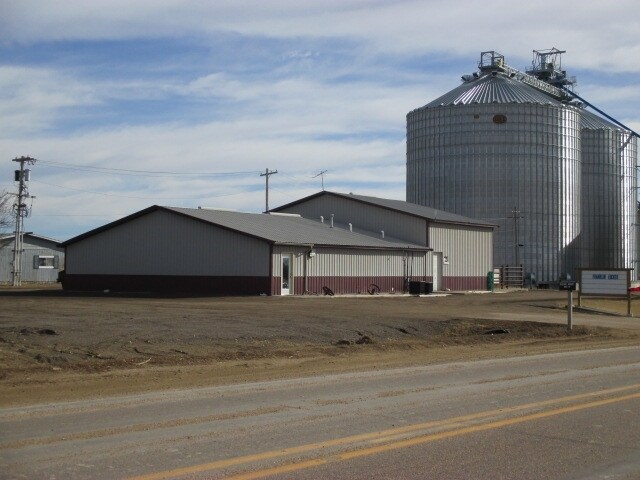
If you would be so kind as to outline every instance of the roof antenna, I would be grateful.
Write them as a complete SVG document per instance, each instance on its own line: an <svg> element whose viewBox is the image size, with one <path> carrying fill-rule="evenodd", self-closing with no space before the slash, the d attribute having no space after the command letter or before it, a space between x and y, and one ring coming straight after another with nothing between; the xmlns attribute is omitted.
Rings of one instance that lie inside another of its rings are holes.
<svg viewBox="0 0 640 480"><path fill-rule="evenodd" d="M312 178L316 178L319 176L321 177L322 191L324 191L324 174L327 173L327 170L323 170L319 172L319 173L312 177Z"/></svg>

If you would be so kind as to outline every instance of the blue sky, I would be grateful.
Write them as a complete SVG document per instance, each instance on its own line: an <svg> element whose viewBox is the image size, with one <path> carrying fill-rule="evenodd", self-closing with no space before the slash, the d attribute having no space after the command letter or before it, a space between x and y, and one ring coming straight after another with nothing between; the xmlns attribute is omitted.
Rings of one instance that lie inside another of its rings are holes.
<svg viewBox="0 0 640 480"><path fill-rule="evenodd" d="M481 51L495 50L505 55L508 64L523 69L531 63L532 49L562 48L564 68L578 78L577 92L636 131L640 131L640 28L636 0L610 2L538 1L526 5L507 1L384 1L374 0L305 2L289 0L260 1L102 0L83 1L1 0L0 9L0 190L15 191L12 159L25 154L37 158L29 188L34 197L32 215L26 222L26 230L63 240L153 204L218 207L257 212L264 209L264 178L258 174L268 168L279 172L270 179L270 206L280 205L320 190L321 178L312 178L323 169L325 189L405 199L405 115L459 85L461 75L475 71Z"/></svg>

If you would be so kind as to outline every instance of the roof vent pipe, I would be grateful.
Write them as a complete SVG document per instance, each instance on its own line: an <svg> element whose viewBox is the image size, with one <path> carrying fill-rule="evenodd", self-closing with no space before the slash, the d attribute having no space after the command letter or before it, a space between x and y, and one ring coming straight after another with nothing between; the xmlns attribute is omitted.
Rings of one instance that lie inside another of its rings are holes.
<svg viewBox="0 0 640 480"><path fill-rule="evenodd" d="M353 227L352 223L347 224L349 225L349 231L352 232L353 232Z"/></svg>
<svg viewBox="0 0 640 480"><path fill-rule="evenodd" d="M334 226L334 216L333 212L330 216L330 227L333 228Z"/></svg>
<svg viewBox="0 0 640 480"><path fill-rule="evenodd" d="M384 240L385 237L385 233L384 230L381 230L381 236Z"/></svg>
<svg viewBox="0 0 640 480"><path fill-rule="evenodd" d="M324 223L324 216L321 215L320 218L321 223Z"/></svg>

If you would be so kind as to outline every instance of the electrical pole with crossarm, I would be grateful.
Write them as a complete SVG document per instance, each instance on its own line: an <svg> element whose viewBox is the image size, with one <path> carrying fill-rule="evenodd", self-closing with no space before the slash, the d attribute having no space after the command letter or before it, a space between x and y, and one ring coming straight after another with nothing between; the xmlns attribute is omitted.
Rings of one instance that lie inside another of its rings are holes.
<svg viewBox="0 0 640 480"><path fill-rule="evenodd" d="M266 189L265 208L265 212L266 214L269 210L269 177L274 174L278 174L278 171L271 171L267 168L266 167L265 173L261 173L260 176L265 176L266 184Z"/></svg>
<svg viewBox="0 0 640 480"><path fill-rule="evenodd" d="M27 183L30 179L30 170L25 168L25 164L29 165L35 163L37 159L23 156L12 160L20 164L20 169L15 171L15 175L14 180L19 182L18 191L14 208L16 218L15 223L15 231L13 259L12 286L21 286L22 261L23 245L23 220L29 213L29 209L25 203L26 199L30 197L28 190Z"/></svg>
<svg viewBox="0 0 640 480"><path fill-rule="evenodd" d="M520 244L519 233L519 219L523 218L520 214L520 210L516 207L514 207L511 213L514 221L514 254L515 266L519 266L520 262L519 255L519 248L524 245Z"/></svg>

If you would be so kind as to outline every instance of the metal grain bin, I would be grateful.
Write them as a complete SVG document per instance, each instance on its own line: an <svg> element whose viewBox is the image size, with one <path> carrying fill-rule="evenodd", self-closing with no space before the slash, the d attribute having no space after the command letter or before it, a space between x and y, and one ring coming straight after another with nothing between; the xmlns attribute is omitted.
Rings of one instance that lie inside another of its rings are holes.
<svg viewBox="0 0 640 480"><path fill-rule="evenodd" d="M581 116L582 132L582 157L583 169L582 200L582 232L581 236L582 266L586 268L635 268L636 252L636 184L637 138L613 124L587 111L583 111Z"/></svg>
<svg viewBox="0 0 640 480"><path fill-rule="evenodd" d="M494 72L479 75L423 107L407 114L407 201L424 205L498 224L494 239L494 265L523 264L525 272L534 273L539 282L556 281L563 272L572 272L579 262L577 244L580 231L581 163L580 109L565 104L505 74Z"/></svg>

